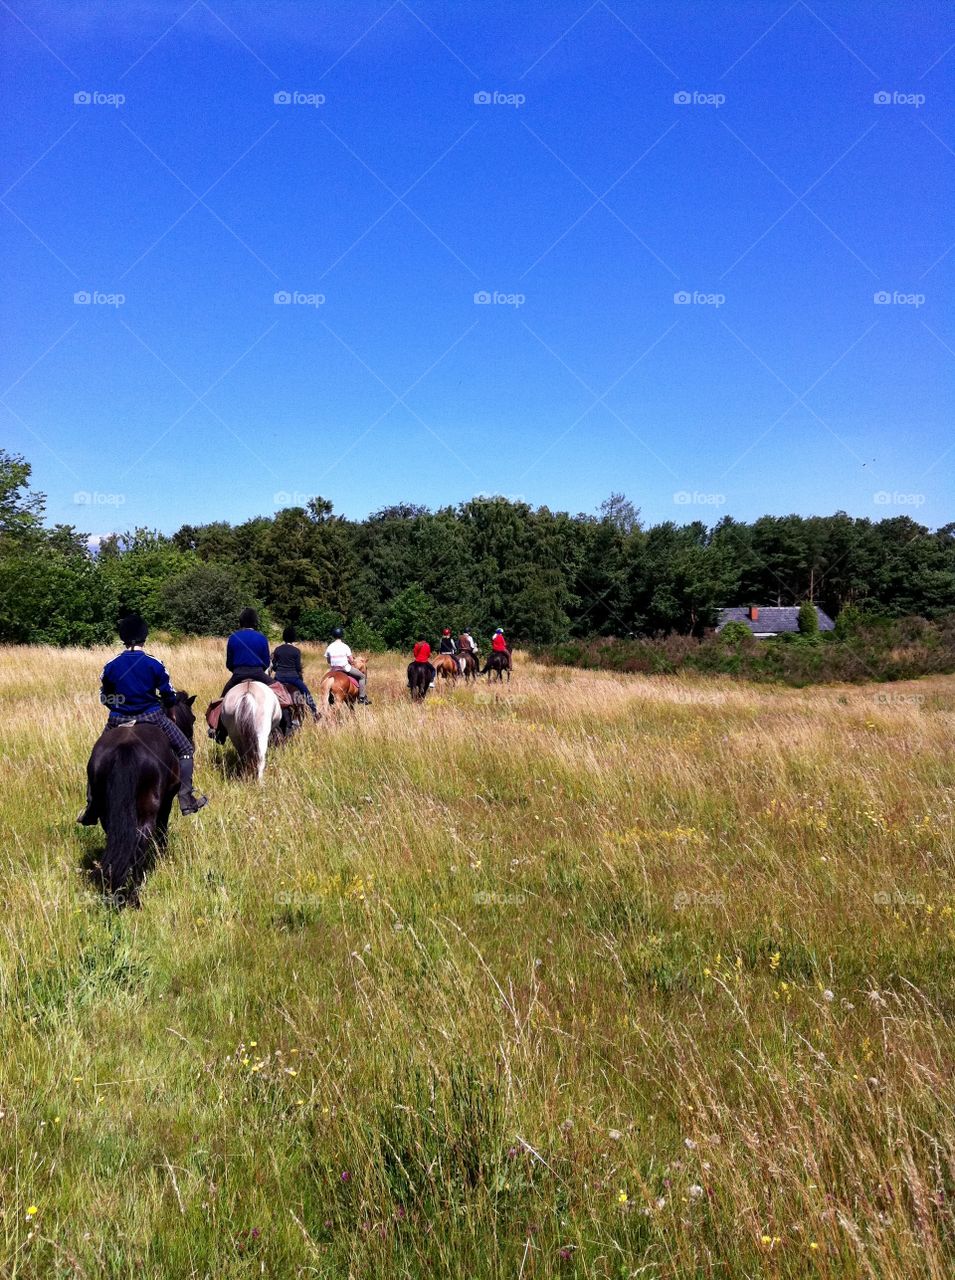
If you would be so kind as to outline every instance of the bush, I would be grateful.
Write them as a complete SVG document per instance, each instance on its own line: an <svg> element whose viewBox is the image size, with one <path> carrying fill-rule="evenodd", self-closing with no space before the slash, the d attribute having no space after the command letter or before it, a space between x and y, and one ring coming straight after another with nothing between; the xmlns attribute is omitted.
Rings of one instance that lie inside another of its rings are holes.
<svg viewBox="0 0 955 1280"><path fill-rule="evenodd" d="M749 645L754 641L752 630L740 621L730 621L717 633L720 641L726 648L735 649Z"/></svg>
<svg viewBox="0 0 955 1280"><path fill-rule="evenodd" d="M605 637L559 645L535 652L540 661L585 668L649 674L690 671L762 681L774 681L798 687L811 683L910 679L925 675L955 672L955 616L932 622L917 618L879 619L853 626L848 637L831 633L811 635L789 634L759 641L748 634L746 643L725 635L732 624L700 643L687 636L617 640Z"/></svg>
<svg viewBox="0 0 955 1280"><path fill-rule="evenodd" d="M806 637L814 637L819 635L819 624L817 611L813 603L805 602L800 605L798 615L798 626L799 634Z"/></svg>
<svg viewBox="0 0 955 1280"><path fill-rule="evenodd" d="M355 618L347 623L345 629L345 639L355 653L362 652L382 653L388 648L384 637L361 618Z"/></svg>
<svg viewBox="0 0 955 1280"><path fill-rule="evenodd" d="M301 640L309 642L322 642L326 644L331 640L333 627L344 626L344 620L340 614L330 609L323 607L304 609L294 622L296 632Z"/></svg>
<svg viewBox="0 0 955 1280"><path fill-rule="evenodd" d="M163 586L161 596L164 617L168 624L187 634L224 636L235 629L240 611L249 603L246 593L232 570L209 564L202 565L178 575Z"/></svg>
<svg viewBox="0 0 955 1280"><path fill-rule="evenodd" d="M420 634L433 635L437 629L437 608L434 602L419 585L413 584L394 597L385 616L382 627L382 633L389 647L398 649L409 648Z"/></svg>
<svg viewBox="0 0 955 1280"><path fill-rule="evenodd" d="M64 554L46 547L35 552L29 549L0 557L0 640L14 643L68 645L88 645L108 642L115 637L113 604L106 585L96 571L96 566L87 555Z"/></svg>

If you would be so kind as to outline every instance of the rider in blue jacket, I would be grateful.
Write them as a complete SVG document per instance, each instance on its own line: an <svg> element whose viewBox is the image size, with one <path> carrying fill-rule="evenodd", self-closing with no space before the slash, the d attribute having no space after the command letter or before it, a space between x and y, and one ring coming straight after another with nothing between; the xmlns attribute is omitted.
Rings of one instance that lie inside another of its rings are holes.
<svg viewBox="0 0 955 1280"><path fill-rule="evenodd" d="M117 629L126 649L105 665L101 678L100 701L109 708L106 730L129 724L147 723L156 725L168 739L179 760L180 780L179 802L182 814L194 814L207 804L207 798L193 793L194 746L165 710L176 702L176 693L163 663L145 652L143 647L148 634L147 624L139 615L133 614L120 619ZM86 809L77 818L82 825L94 825L100 817L94 808L88 784Z"/></svg>

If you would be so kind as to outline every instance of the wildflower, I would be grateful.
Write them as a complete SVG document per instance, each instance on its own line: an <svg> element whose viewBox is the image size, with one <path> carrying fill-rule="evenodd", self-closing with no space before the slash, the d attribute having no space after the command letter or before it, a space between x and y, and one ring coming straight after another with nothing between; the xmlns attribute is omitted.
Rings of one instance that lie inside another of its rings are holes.
<svg viewBox="0 0 955 1280"><path fill-rule="evenodd" d="M666 1205L666 1198L661 1196L657 1198L655 1202L655 1206L658 1210L662 1210Z"/></svg>
<svg viewBox="0 0 955 1280"><path fill-rule="evenodd" d="M349 1182L351 1178L351 1174L348 1170L344 1170L341 1174L341 1182L345 1183Z"/></svg>
<svg viewBox="0 0 955 1280"><path fill-rule="evenodd" d="M694 1150L697 1146L697 1142L691 1138L685 1138L684 1143L685 1147L689 1150Z"/></svg>
<svg viewBox="0 0 955 1280"><path fill-rule="evenodd" d="M809 1244L809 1248L812 1252L818 1250L818 1243L812 1240Z"/></svg>
<svg viewBox="0 0 955 1280"><path fill-rule="evenodd" d="M620 1189L617 1198L617 1202L622 1205L627 1204L629 1199L627 1193L624 1189Z"/></svg>
<svg viewBox="0 0 955 1280"><path fill-rule="evenodd" d="M622 1138L622 1134L620 1130L616 1129L610 1129L608 1135L611 1140L618 1141Z"/></svg>
<svg viewBox="0 0 955 1280"><path fill-rule="evenodd" d="M691 1199L699 1199L704 1193L703 1187L698 1184L692 1184L688 1190Z"/></svg>
<svg viewBox="0 0 955 1280"><path fill-rule="evenodd" d="M572 1252L571 1248L565 1246L560 1248L558 1251L558 1257L562 1260L569 1260L572 1256Z"/></svg>
<svg viewBox="0 0 955 1280"><path fill-rule="evenodd" d="M779 967L781 960L781 954L778 950L772 954L770 958L770 969L775 972Z"/></svg>
<svg viewBox="0 0 955 1280"><path fill-rule="evenodd" d="M835 999L834 992L830 989L825 989L823 992L823 996L826 1002L831 1002Z"/></svg>
<svg viewBox="0 0 955 1280"><path fill-rule="evenodd" d="M38 1206L34 1204L29 1206L26 1211L27 1218L31 1218L37 1215L38 1211Z"/></svg>

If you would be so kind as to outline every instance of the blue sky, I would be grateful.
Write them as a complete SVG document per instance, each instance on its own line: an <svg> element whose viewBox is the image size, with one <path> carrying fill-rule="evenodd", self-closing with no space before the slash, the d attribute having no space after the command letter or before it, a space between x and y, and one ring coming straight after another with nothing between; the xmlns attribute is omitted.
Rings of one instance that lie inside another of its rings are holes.
<svg viewBox="0 0 955 1280"><path fill-rule="evenodd" d="M494 492L561 509L592 511L612 490L624 490L650 521L784 513L909 514L933 527L952 519L953 226L943 211L955 185L950 79L955 57L951 8L933 3L499 3L363 0L343 6L303 2L17 3L0 8L5 50L3 132L4 314L0 409L3 446L29 456L50 517L94 532L264 515L320 492L351 517L403 500L436 506Z"/></svg>

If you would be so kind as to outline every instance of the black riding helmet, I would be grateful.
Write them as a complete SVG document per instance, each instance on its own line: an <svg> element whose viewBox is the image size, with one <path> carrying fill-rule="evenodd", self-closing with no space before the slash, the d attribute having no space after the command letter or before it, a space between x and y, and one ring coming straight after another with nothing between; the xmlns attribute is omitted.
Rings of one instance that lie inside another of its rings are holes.
<svg viewBox="0 0 955 1280"><path fill-rule="evenodd" d="M144 619L136 612L123 617L118 621L117 628L120 639L127 648L144 644L148 634L148 626Z"/></svg>
<svg viewBox="0 0 955 1280"><path fill-rule="evenodd" d="M332 639L342 639L344 635L344 631L342 627L337 626L332 629Z"/></svg>

